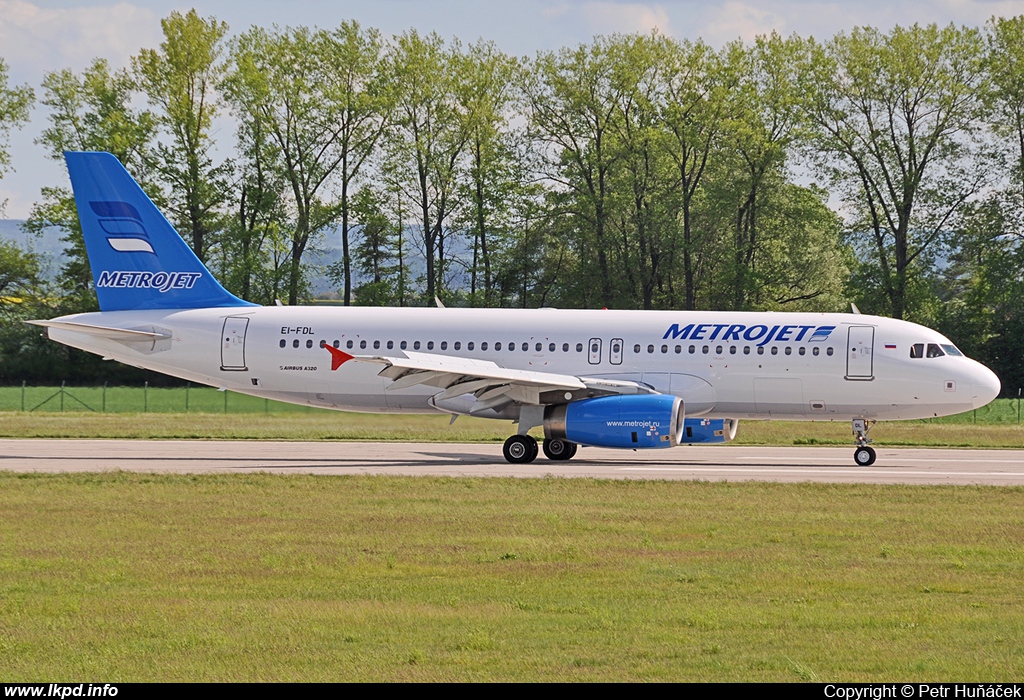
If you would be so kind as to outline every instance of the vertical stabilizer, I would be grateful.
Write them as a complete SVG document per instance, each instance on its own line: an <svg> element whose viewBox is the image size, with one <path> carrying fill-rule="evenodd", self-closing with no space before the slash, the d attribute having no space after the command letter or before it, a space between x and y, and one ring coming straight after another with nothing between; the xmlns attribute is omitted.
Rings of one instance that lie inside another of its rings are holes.
<svg viewBox="0 0 1024 700"><path fill-rule="evenodd" d="M115 157L104 152L66 152L65 156L101 310L183 309L217 307L255 306L232 295L214 278L181 237Z"/></svg>

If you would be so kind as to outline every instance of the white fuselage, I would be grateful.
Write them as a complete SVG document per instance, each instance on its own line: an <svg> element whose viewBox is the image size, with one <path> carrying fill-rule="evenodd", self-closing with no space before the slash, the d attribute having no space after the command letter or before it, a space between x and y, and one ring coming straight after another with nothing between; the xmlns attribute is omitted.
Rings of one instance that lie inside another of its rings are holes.
<svg viewBox="0 0 1024 700"><path fill-rule="evenodd" d="M911 357L913 345L952 345L941 334L916 324L867 315L739 312L524 310L419 308L315 307L242 307L169 311L117 311L74 315L55 320L168 334L168 340L117 341L60 328L48 329L52 339L129 364L241 393L334 409L370 412L462 412L458 400L435 408L429 401L440 390L422 385L388 392L391 380L378 376L382 366L369 362L347 362L333 371L330 353L321 346L321 340L355 356L403 357L403 350L492 361L505 368L632 381L683 397L686 416L800 420L915 419L963 412L990 402L1000 388L993 372L964 356Z"/></svg>

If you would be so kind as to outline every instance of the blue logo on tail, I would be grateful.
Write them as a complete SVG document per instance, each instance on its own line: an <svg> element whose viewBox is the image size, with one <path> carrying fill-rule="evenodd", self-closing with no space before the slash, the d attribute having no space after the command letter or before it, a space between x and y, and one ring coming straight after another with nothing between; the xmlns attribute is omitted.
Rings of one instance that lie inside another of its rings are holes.
<svg viewBox="0 0 1024 700"><path fill-rule="evenodd" d="M127 202L113 201L92 201L88 204L97 217L97 221L105 234L110 245L116 252L144 252L155 254L142 220L141 216L136 208Z"/></svg>

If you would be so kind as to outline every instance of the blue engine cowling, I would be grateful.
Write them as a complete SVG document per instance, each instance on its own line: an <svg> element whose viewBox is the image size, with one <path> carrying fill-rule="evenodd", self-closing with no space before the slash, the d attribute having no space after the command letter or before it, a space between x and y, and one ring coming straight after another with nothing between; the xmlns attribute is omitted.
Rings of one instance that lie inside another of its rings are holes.
<svg viewBox="0 0 1024 700"><path fill-rule="evenodd" d="M682 443L721 443L729 441L735 437L739 421L732 419L687 418L684 422L683 432L681 440Z"/></svg>
<svg viewBox="0 0 1024 700"><path fill-rule="evenodd" d="M546 407L544 425L545 438L560 439L583 445L620 448L662 448L675 446L681 443L684 419L682 398L670 395L624 395L593 398Z"/></svg>

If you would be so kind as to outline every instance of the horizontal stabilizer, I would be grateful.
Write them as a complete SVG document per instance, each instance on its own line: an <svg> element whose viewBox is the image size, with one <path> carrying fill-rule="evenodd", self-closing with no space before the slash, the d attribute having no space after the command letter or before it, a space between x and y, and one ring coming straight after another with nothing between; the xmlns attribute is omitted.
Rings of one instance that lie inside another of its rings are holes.
<svg viewBox="0 0 1024 700"><path fill-rule="evenodd" d="M108 339L123 343L128 342L148 342L169 339L171 334L156 332L109 327L65 321L45 320L30 320L26 323L40 326L79 333Z"/></svg>

